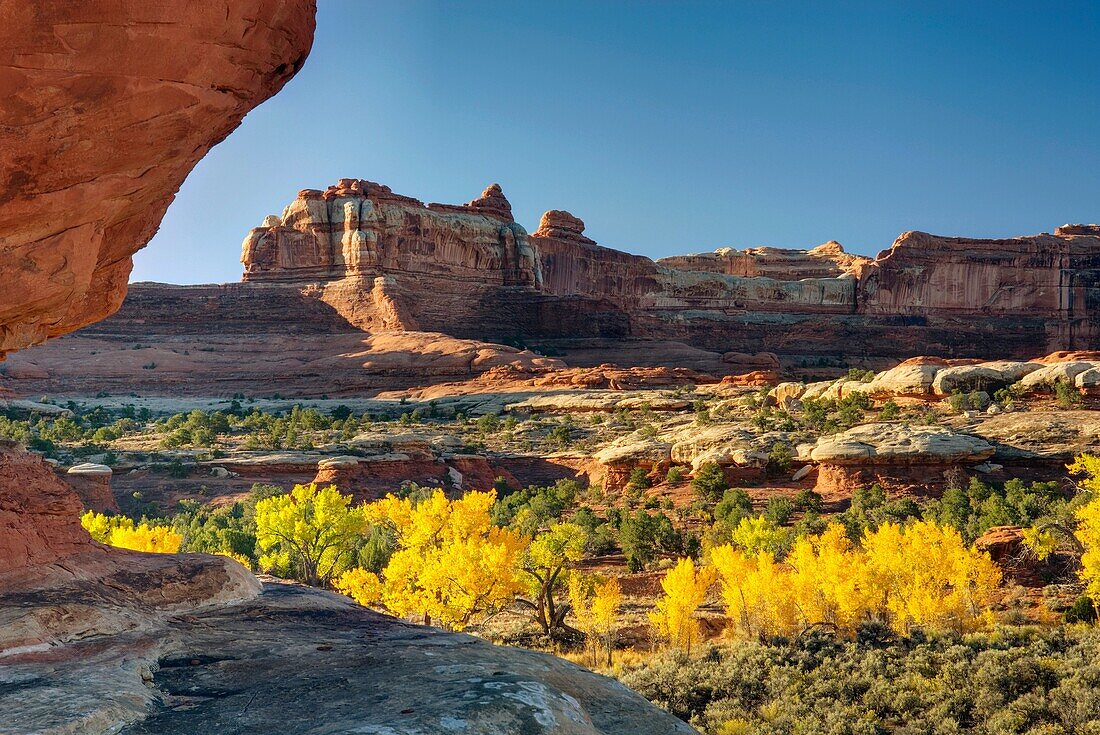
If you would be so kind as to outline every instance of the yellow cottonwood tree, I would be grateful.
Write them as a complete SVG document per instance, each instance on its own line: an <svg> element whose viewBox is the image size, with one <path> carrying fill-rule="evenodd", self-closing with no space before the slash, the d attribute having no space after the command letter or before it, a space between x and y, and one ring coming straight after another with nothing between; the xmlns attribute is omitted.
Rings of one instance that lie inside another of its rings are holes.
<svg viewBox="0 0 1100 735"><path fill-rule="evenodd" d="M81 518L81 524L95 540L116 547L139 551L161 553L177 553L182 543L182 537L165 526L152 525L146 522L135 524L133 520L124 516L109 516L88 510Z"/></svg>
<svg viewBox="0 0 1100 735"><path fill-rule="evenodd" d="M1052 521L1040 524L1024 531L1024 542L1040 560L1045 559L1058 550L1063 541L1068 541L1081 556L1078 576L1086 585L1085 595L1092 600L1094 606L1100 606L1100 456L1085 453L1077 456L1067 468L1071 474L1085 475L1076 482L1084 494L1091 495L1092 499L1077 508L1074 513L1074 522L1071 527Z"/></svg>
<svg viewBox="0 0 1100 735"><path fill-rule="evenodd" d="M863 544L871 577L883 596L883 606L889 615L891 627L905 635L914 626L964 631L976 627L983 619L982 615L1001 579L1001 572L986 554L967 547L958 531L952 527L921 521L904 527L888 522L864 536Z"/></svg>
<svg viewBox="0 0 1100 735"><path fill-rule="evenodd" d="M794 632L798 624L798 612L792 596L788 572L778 565L770 553L763 551L751 557L737 548L727 544L711 550L710 560L721 580L721 590L727 613L735 629L745 636L762 638Z"/></svg>
<svg viewBox="0 0 1100 735"><path fill-rule="evenodd" d="M335 580L334 586L337 591L350 597L361 605L367 607L376 605L381 599L383 587L378 575L368 570L360 568L354 568L345 572Z"/></svg>
<svg viewBox="0 0 1100 735"><path fill-rule="evenodd" d="M730 535L733 544L740 547L752 557L762 552L766 552L774 556L786 543L788 536L788 530L776 526L773 522L762 516L754 516L741 519Z"/></svg>
<svg viewBox="0 0 1100 735"><path fill-rule="evenodd" d="M597 653L602 638L606 653L606 664L609 668L612 664L613 634L618 618L618 613L621 602L621 589L618 581L614 576L602 581L579 574L572 574L569 580L569 593L570 603L579 628L585 635L591 651L593 666L597 664Z"/></svg>
<svg viewBox="0 0 1100 735"><path fill-rule="evenodd" d="M311 485L296 485L289 494L270 497L259 501L255 509L257 547L260 552L259 565L261 569L292 575L302 581L315 586L326 584L352 564L359 539L365 528L364 514L360 508L351 506L351 496L341 494L334 485L321 488Z"/></svg>
<svg viewBox="0 0 1100 735"><path fill-rule="evenodd" d="M1081 568L1078 573L1079 577L1086 585L1086 595L1093 601L1094 605L1100 604L1100 497L1078 508L1075 513L1077 523L1074 535L1080 543L1084 550L1081 557Z"/></svg>
<svg viewBox="0 0 1100 735"><path fill-rule="evenodd" d="M693 561L688 558L681 558L674 567L666 573L661 583L665 596L658 600L656 608L649 616L659 635L668 640L671 646L689 651L699 638L699 626L695 613L705 600L708 591L717 577L717 572L711 567L696 568Z"/></svg>
<svg viewBox="0 0 1100 735"><path fill-rule="evenodd" d="M796 609L802 626L825 625L846 632L854 632L861 622L869 616L881 599L881 593L875 586L867 565L865 555L853 545L842 525L833 523L820 535L799 537L785 561L791 572L788 584L792 602Z"/></svg>
<svg viewBox="0 0 1100 735"><path fill-rule="evenodd" d="M1100 493L1100 456L1087 453L1082 453L1074 458L1074 462L1067 466L1068 473L1076 475L1084 475L1083 479L1078 480L1077 483L1082 490L1093 493Z"/></svg>
<svg viewBox="0 0 1100 735"><path fill-rule="evenodd" d="M752 556L729 544L711 550L710 561L720 575L723 600L733 629L743 636L764 638L775 635L792 635L814 625L827 625L850 636L868 619L888 620L898 633L908 633L911 626L968 630L979 624L1000 580L1000 571L987 555L967 547L955 529L921 521L907 527L887 523L864 537L862 548L850 543L842 526L833 523L821 535L798 538L783 564L778 564L772 555L764 551ZM1098 538L1100 542L1100 510L1098 514Z"/></svg>
<svg viewBox="0 0 1100 735"><path fill-rule="evenodd" d="M399 616L420 615L428 625L434 620L447 628L462 629L480 615L496 611L510 602L522 586L519 576L519 563L527 543L518 533L492 525L489 511L495 500L495 492L471 492L454 501L448 500L442 491L437 492L418 503L391 495L364 508L365 519L370 523L388 525L394 533L397 547L379 577L364 569L351 569L337 580L336 587L364 605L379 604Z"/></svg>
<svg viewBox="0 0 1100 735"><path fill-rule="evenodd" d="M537 534L523 555L522 568L528 574L530 598L517 598L516 602L530 611L545 635L554 638L565 626L564 622L570 608L569 604L558 600L557 590L565 584L569 576L568 565L582 559L588 535L581 526L573 523L558 523Z"/></svg>

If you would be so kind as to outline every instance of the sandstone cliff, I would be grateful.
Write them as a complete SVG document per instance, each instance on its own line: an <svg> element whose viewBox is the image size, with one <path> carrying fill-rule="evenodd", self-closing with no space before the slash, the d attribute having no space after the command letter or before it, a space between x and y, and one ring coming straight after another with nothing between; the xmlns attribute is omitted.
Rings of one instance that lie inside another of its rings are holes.
<svg viewBox="0 0 1100 735"><path fill-rule="evenodd" d="M427 329L462 337L532 341L586 338L676 340L707 350L778 353L788 367L812 364L824 357L837 362L883 363L919 354L953 357L1021 357L1057 350L1090 349L1096 346L1098 316L1090 306L1100 295L1100 228L1068 225L1051 234L1000 240L945 238L910 231L874 260L848 254L834 241L809 250L749 248L652 260L601 246L584 234L584 221L568 212L550 209L531 235L512 219L510 205L496 184L467 205L427 205L376 183L347 179L323 192L306 189L278 216L248 234L242 249L246 283L280 284L318 295L348 321L365 329Z"/></svg>

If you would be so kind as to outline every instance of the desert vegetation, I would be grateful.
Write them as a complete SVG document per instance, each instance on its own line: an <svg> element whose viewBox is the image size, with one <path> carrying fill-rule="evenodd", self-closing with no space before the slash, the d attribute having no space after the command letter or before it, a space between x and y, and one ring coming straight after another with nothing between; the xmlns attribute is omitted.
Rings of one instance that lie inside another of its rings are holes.
<svg viewBox="0 0 1100 735"><path fill-rule="evenodd" d="M926 427L952 437L986 416L1037 409L1053 415L1082 408L1053 388L1048 397L1028 397L1017 388L951 394L936 402L874 399L861 392L782 403L766 388L723 393L698 386L652 391L613 405L569 397L530 406L390 400L359 404L299 405L235 398L219 406L169 413L114 402L53 405L48 414L10 411L0 418L0 433L64 463L91 460L154 479L121 500L124 515L86 513L82 523L98 541L143 552L199 551L230 556L253 570L343 593L362 605L421 623L473 633L496 642L547 650L616 677L706 733L1079 732L1100 710L1083 692L1074 662L1096 647L1092 629L1100 587L1099 460L1087 453L1051 472L1004 472L947 466L901 492L884 477L838 491L803 480L809 450L862 427ZM405 448L431 446L438 457L559 456L595 469L571 479L524 485L502 476L474 485L443 479L397 480L381 493L322 483L218 477L213 471L243 458L261 469L268 456L308 465L335 455L365 458ZM993 683L1036 668L1043 674L994 698ZM991 558L987 538L1015 528L1011 550ZM840 379L867 386L875 377L862 371Z"/></svg>

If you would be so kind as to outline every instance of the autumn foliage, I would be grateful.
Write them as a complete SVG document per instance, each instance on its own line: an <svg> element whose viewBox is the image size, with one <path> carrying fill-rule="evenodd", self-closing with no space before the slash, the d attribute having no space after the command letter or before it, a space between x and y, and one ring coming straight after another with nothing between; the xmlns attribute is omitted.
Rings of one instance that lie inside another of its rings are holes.
<svg viewBox="0 0 1100 735"><path fill-rule="evenodd" d="M665 595L657 603L656 608L649 616L660 636L668 640L671 646L689 651L699 638L699 623L695 616L697 609L705 602L708 590L713 584L718 572L712 567L697 569L691 559L682 558L665 576L661 583Z"/></svg>
<svg viewBox="0 0 1100 735"><path fill-rule="evenodd" d="M489 512L495 500L495 492L469 492L457 500L448 500L442 491L438 491L419 503L392 495L362 508L367 523L385 525L394 533L397 547L380 575L361 568L350 569L336 581L336 588L362 604L381 606L399 616L415 615L453 629L463 629L479 616L499 609L510 602L522 586L519 576L519 560L527 544L518 532L492 525Z"/></svg>
<svg viewBox="0 0 1100 735"><path fill-rule="evenodd" d="M850 636L867 622L884 622L903 635L915 628L961 631L972 630L987 621L984 613L1002 577L989 556L969 548L955 529L927 522L917 522L908 526L886 523L865 535L860 545L852 544L841 525L832 523L822 534L799 537L782 563L764 546L757 546L754 554L728 543L710 551L710 566L698 570L689 559L681 559L661 582L665 593L651 617L659 633L675 647L689 649L695 642L699 626L694 614L706 599L709 587L717 577L731 631L743 637L764 639L797 634L821 625Z"/></svg>
<svg viewBox="0 0 1100 735"><path fill-rule="evenodd" d="M613 635L618 618L622 595L618 580L613 577L602 580L576 573L569 578L569 598L573 613L577 621L577 627L585 634L586 642L591 653L593 666L598 665L597 656L600 643L604 644L607 666L612 666Z"/></svg>
<svg viewBox="0 0 1100 735"><path fill-rule="evenodd" d="M353 563L357 542L365 527L365 519L361 508L351 506L351 497L342 494L332 485L322 488L311 485L297 485L288 495L278 495L261 500L256 505L257 546L261 554L259 561L261 569L294 576L312 585L326 584Z"/></svg>
<svg viewBox="0 0 1100 735"><path fill-rule="evenodd" d="M112 546L139 551L162 553L175 553L179 551L183 538L167 527L154 525L144 522L137 524L130 518L123 516L109 516L88 510L81 518L81 524L95 540Z"/></svg>

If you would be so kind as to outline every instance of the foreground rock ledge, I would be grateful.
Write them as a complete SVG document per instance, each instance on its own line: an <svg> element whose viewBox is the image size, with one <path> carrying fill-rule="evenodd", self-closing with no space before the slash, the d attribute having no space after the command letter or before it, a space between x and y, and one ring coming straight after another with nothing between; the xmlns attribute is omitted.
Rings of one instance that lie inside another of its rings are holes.
<svg viewBox="0 0 1100 735"><path fill-rule="evenodd" d="M552 656L494 646L475 638L413 625L366 610L337 595L293 584L267 582L258 598L165 618L161 627L145 627L0 658L0 731L7 733L120 733L131 735L186 733L374 733L399 734L460 733L482 734L693 733L692 729L614 681ZM123 716L147 713L144 718L125 726Z"/></svg>

